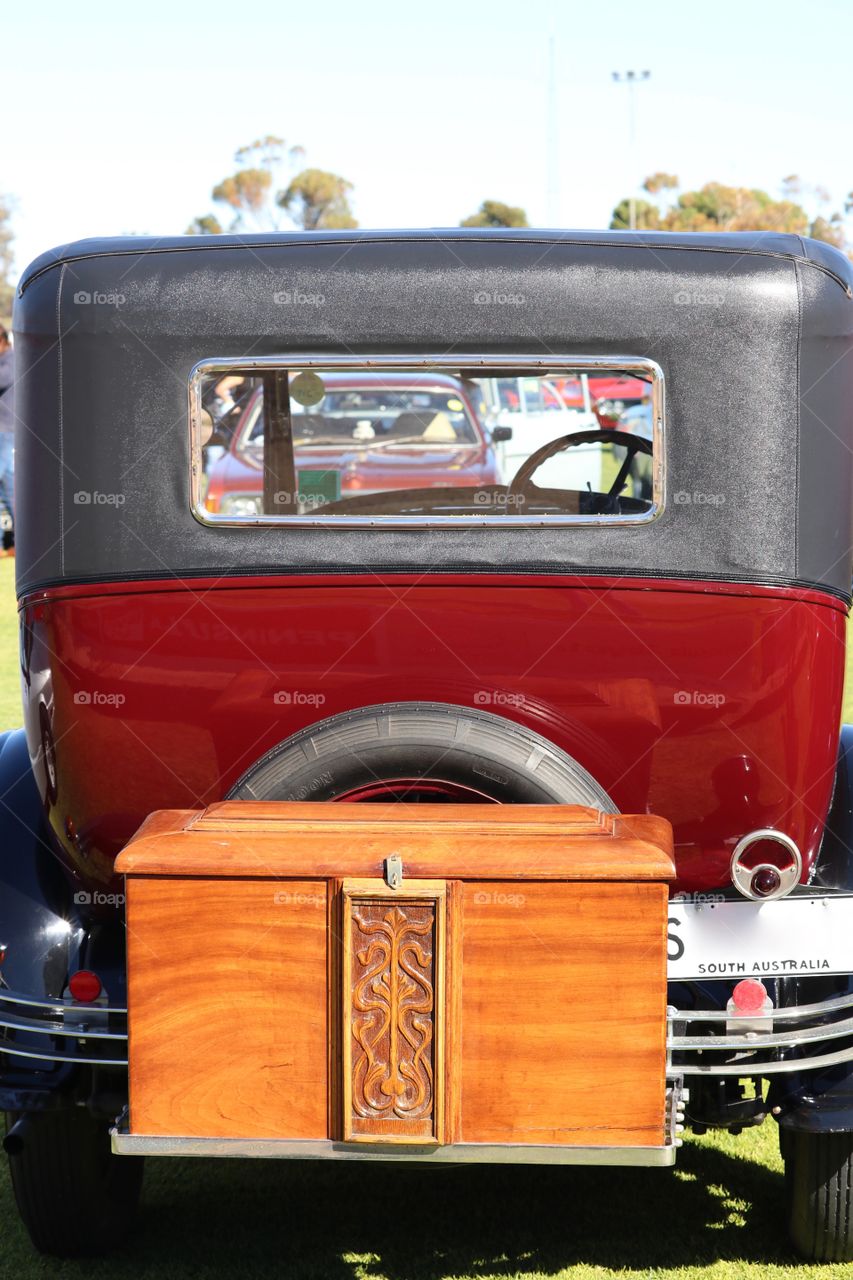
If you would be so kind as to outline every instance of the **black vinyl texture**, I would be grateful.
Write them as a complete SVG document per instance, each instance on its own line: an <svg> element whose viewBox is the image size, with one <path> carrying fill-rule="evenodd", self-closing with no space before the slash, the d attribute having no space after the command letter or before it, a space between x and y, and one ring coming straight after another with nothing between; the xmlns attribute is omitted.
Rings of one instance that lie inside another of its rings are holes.
<svg viewBox="0 0 853 1280"><path fill-rule="evenodd" d="M19 594L52 583L239 573L424 571L621 574L818 586L847 598L851 582L853 268L844 256L825 245L770 233L706 236L458 230L84 241L43 256L25 274L16 303L18 525L16 539ZM192 518L189 493L188 377L195 363L208 358L274 355L293 360L307 352L322 354L491 354L643 356L659 362L666 377L666 508L657 520L646 526L392 529L207 528ZM274 293L322 295L323 305L276 305ZM522 304L481 304L481 293L521 296ZM74 502L80 491L118 496L119 502ZM121 295L121 304L74 301L80 295Z"/></svg>

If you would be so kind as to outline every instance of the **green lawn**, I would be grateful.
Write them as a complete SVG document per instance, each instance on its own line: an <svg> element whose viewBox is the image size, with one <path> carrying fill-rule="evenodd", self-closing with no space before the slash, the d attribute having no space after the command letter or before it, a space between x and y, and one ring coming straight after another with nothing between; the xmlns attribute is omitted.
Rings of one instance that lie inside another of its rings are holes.
<svg viewBox="0 0 853 1280"><path fill-rule="evenodd" d="M581 1280L621 1277L639 1280L780 1280L797 1277L836 1280L853 1274L849 1266L800 1266L787 1248L782 1230L783 1188L775 1125L771 1121L736 1138L721 1134L688 1138L674 1171L472 1168L289 1167L286 1162L150 1160L141 1219L135 1235L122 1252L106 1260L59 1263L34 1256L14 1208L4 1162L0 1168L0 1280L33 1280L37 1277L171 1280L225 1276L235 1280L272 1274L306 1280L443 1280L450 1277L562 1277ZM12 561L0 560L0 726L21 724ZM240 1052L240 1045L223 1046L223 1052ZM846 716L853 712L849 691Z"/></svg>

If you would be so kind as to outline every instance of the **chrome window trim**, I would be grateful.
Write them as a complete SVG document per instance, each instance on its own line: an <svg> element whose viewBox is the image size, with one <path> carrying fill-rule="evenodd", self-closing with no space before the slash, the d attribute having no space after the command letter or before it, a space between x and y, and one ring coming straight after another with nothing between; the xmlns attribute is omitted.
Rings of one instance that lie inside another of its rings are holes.
<svg viewBox="0 0 853 1280"><path fill-rule="evenodd" d="M665 510L665 378L660 364L643 356L552 356L548 359L528 354L499 355L353 356L293 353L292 358L284 355L251 358L239 357L210 357L197 362L190 373L188 395L190 434L190 502L192 514L201 524L211 527L344 528L373 528L386 529L419 527L449 529L479 527L583 527L644 526L653 523ZM461 367L496 377L510 370L523 376L546 376L570 372L640 373L651 378L653 429L653 489L651 510L638 514L582 516L552 515L529 517L520 515L444 516L407 515L351 516L286 515L240 516L209 513L202 502L201 386L205 375L238 369L253 372L278 369L311 369L329 371L445 373Z"/></svg>

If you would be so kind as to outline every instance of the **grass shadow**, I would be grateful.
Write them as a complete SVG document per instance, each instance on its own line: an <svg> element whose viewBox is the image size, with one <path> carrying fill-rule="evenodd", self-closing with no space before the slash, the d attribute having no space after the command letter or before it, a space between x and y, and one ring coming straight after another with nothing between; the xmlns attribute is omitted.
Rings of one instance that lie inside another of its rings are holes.
<svg viewBox="0 0 853 1280"><path fill-rule="evenodd" d="M177 1277L293 1275L301 1279L345 1280L380 1275L391 1280L438 1280L446 1276L553 1275L577 1264L609 1269L706 1267L722 1259L756 1264L760 1276L769 1264L791 1264L792 1258L784 1242L782 1177L763 1164L728 1154L715 1147L686 1145L676 1170L605 1170L498 1166L437 1168L315 1164L295 1166L287 1162L162 1160L149 1162L143 1211L138 1229L124 1250L108 1259L61 1264L62 1277ZM15 1253L16 1277L57 1274L55 1263L31 1258L26 1241ZM9 1224L2 1234L9 1244L17 1229Z"/></svg>

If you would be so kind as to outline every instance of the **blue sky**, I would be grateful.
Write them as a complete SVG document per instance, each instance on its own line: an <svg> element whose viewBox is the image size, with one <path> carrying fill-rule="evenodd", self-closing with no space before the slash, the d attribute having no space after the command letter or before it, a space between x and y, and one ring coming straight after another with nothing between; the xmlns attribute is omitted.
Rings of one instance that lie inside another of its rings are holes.
<svg viewBox="0 0 853 1280"><path fill-rule="evenodd" d="M547 224L547 72L549 35L556 39L558 86L559 226L604 227L615 201L646 173L660 168L678 174L685 188L713 179L777 191L781 176L793 172L828 189L834 209L853 186L852 3L848 0L811 0L810 4L720 3L522 3L337 3L291 6L256 0L250 5L149 0L142 6L48 2L2 11L0 189L16 197L17 268L47 247L88 235L130 232L181 233L194 214L207 211L212 183L233 169L233 151L259 135L274 133L306 147L306 164L337 171L355 183L354 208L363 226L454 225L486 196L522 204L535 224ZM610 81L613 69L649 68L653 78L638 91L637 155L629 153L626 92Z"/></svg>

